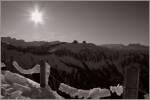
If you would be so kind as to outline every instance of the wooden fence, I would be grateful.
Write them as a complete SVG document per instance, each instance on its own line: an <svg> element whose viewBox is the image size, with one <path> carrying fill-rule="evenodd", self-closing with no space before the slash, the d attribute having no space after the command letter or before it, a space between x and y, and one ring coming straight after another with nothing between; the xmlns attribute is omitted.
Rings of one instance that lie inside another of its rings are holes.
<svg viewBox="0 0 150 100"><path fill-rule="evenodd" d="M123 98L126 99L137 99L138 97L139 80L139 73L140 69L139 71L139 66L135 65L131 65L131 66L126 67L124 77L124 87ZM48 66L45 66L45 62L43 60L40 65L41 67L40 76L41 76L40 78L41 82L40 80L41 87L45 88L44 87L49 83L46 83L46 78L48 77L46 73L47 70L45 70L49 68L45 68Z"/></svg>
<svg viewBox="0 0 150 100"><path fill-rule="evenodd" d="M126 99L136 99L138 98L139 80L140 66L137 64L132 64L134 65L126 66L125 69L124 77L124 81L123 98ZM43 60L40 63L40 72L39 70L40 76L40 84L41 88L46 88L48 86L48 82L50 73L50 65L46 62ZM35 69L39 69L37 68L39 67L35 68ZM18 67L20 66L18 65L17 65Z"/></svg>

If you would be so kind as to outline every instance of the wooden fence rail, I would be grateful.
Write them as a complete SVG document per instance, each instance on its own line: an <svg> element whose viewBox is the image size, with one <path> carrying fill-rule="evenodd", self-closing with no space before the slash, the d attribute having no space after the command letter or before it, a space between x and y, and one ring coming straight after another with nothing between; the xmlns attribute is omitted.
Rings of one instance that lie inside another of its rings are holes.
<svg viewBox="0 0 150 100"><path fill-rule="evenodd" d="M50 65L46 62L43 61L43 59L40 63L40 85L42 88L46 88L44 87L48 86L48 82L50 73Z"/></svg>
<svg viewBox="0 0 150 100"><path fill-rule="evenodd" d="M126 99L137 99L138 97L139 80L139 70L140 72L139 67L138 65L132 65L127 67L126 66L124 78L125 79L124 82L124 87L123 98ZM44 62L42 61L40 65L41 66L41 70L40 72L41 78L40 76L41 80L41 83L40 81L41 87L45 87L47 83L46 82L47 74L46 76L46 71L48 70L45 70L50 68L45 68L49 66L45 66Z"/></svg>
<svg viewBox="0 0 150 100"><path fill-rule="evenodd" d="M136 99L138 98L139 84L139 78L140 68L138 67L141 67L137 64L133 64L133 65L128 66L125 68L124 81L123 98L126 99ZM43 60L40 62L40 85L42 88L46 88L44 87L48 86L48 82L50 73L50 65L46 62Z"/></svg>

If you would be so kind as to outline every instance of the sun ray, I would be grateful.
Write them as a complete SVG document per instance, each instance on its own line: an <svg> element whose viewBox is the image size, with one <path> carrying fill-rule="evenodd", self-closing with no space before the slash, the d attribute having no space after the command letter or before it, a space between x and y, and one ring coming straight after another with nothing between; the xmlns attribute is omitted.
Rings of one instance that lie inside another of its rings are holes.
<svg viewBox="0 0 150 100"><path fill-rule="evenodd" d="M35 24L42 23L43 21L43 17L42 12L41 12L37 9L35 9L31 14L31 20L34 21Z"/></svg>

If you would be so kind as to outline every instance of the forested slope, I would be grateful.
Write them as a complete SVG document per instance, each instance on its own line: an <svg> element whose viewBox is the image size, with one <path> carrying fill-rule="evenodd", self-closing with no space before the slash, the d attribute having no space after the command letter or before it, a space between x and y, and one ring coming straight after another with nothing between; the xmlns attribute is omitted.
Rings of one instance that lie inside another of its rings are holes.
<svg viewBox="0 0 150 100"><path fill-rule="evenodd" d="M57 90L59 85L55 84L59 81L63 83L67 84L76 88L85 89L95 88L99 86L102 88L107 88L110 86L115 86L118 84L123 84L124 77L123 79L124 71L125 67L129 66L133 64L138 64L140 68L140 90L141 90L148 93L149 85L149 47L138 45L119 46L107 45L98 46L90 43L71 43L59 42L50 44L48 42L37 46L31 45L22 47L22 46L13 45L13 43L10 43L2 40L1 44L1 48L2 62L3 62L8 66L9 71L20 73L15 69L14 69L12 65L12 61L17 61L19 65L26 69L32 68L34 65L39 64L40 61L43 60L47 61L51 66L51 75L55 78L48 83L50 84L52 89ZM39 82L39 78L35 75L32 76L26 76L32 78L36 81Z"/></svg>

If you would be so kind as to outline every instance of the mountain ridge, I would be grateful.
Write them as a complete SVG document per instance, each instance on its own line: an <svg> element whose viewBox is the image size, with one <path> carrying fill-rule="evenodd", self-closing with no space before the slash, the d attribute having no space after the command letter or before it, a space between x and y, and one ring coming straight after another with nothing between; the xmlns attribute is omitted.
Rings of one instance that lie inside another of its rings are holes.
<svg viewBox="0 0 150 100"><path fill-rule="evenodd" d="M27 44L31 44L28 46L40 46L45 44L49 44L47 43L51 44L66 43L68 42L54 41L49 42L51 41L32 41L28 42L22 39L18 39L9 37L1 37L1 41L7 43L8 43L12 44L10 43L15 44L17 41L22 43L19 44L23 43L22 44L26 43ZM127 45L121 44L102 44L98 46L102 46L110 48L119 47L121 48L127 46L139 46L144 47L148 47L150 46L143 45L136 43L131 43ZM89 44L91 43L86 43Z"/></svg>

